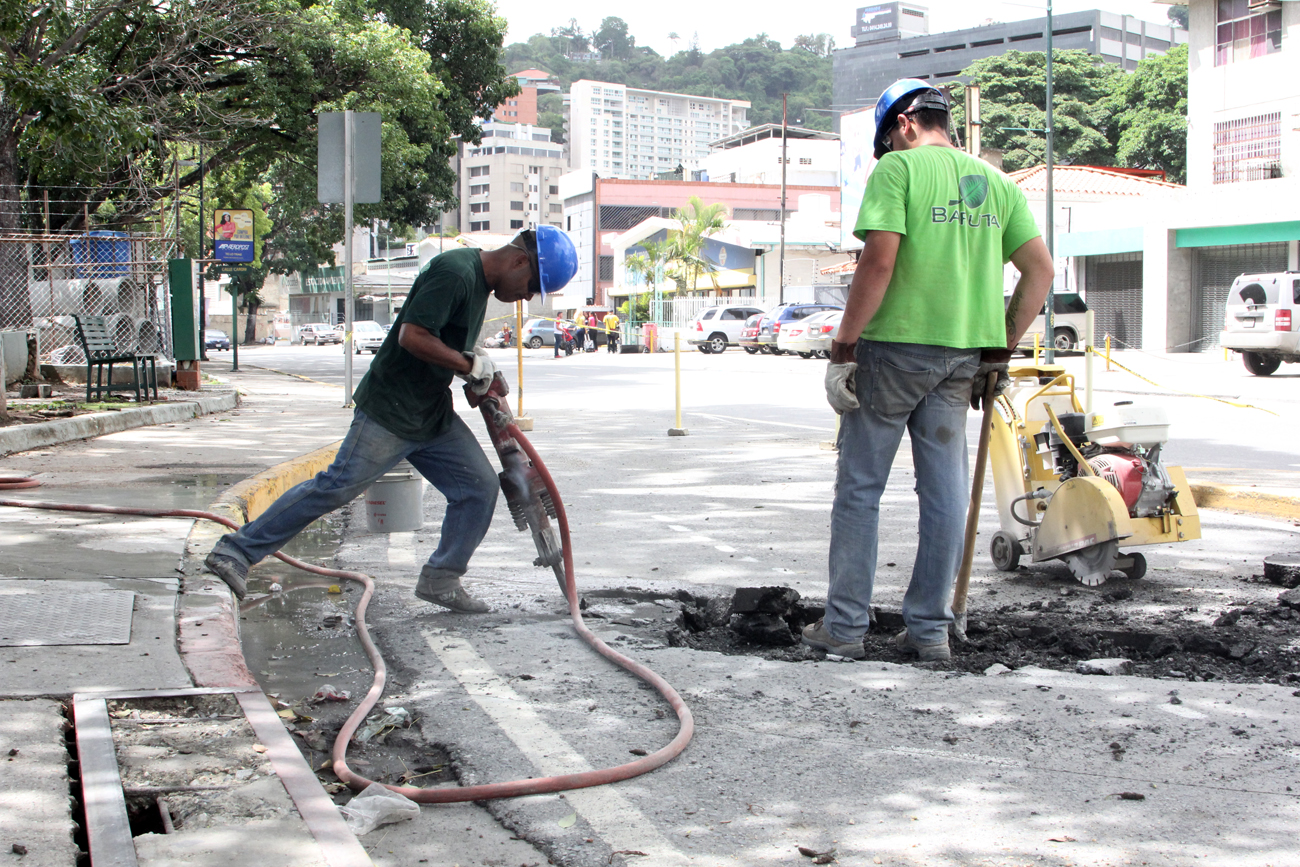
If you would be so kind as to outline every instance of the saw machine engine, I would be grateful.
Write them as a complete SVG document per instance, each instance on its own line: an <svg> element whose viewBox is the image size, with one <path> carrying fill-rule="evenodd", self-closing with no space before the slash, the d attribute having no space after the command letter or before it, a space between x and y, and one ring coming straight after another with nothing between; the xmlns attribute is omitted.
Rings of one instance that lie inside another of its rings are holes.
<svg viewBox="0 0 1300 867"><path fill-rule="evenodd" d="M1102 583L1116 568L1137 579L1145 573L1145 558L1138 552L1118 552L1122 540L1126 547L1200 538L1199 521L1182 469L1165 467L1160 453L1168 438L1168 420L1159 407L1135 407L1131 401L1119 401L1105 415L1084 413L1075 397L1073 379L1056 365L1030 365L1012 369L1013 386L1001 400L991 433L990 456L1002 527L992 540L991 557L999 570L1012 571L1026 552L1036 561L1062 559L1079 582L1092 586Z"/></svg>

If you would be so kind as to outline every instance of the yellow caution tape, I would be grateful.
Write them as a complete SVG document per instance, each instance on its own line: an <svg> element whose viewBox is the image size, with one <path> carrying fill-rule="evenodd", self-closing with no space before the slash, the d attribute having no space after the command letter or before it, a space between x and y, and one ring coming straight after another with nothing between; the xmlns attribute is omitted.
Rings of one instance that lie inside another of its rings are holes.
<svg viewBox="0 0 1300 867"><path fill-rule="evenodd" d="M1116 361L1104 351L1099 350L1092 346L1086 346L1085 351L1104 358L1108 364L1112 364L1124 371L1156 387L1178 394L1214 401L1238 408L1256 409L1280 417L1279 413L1262 407L1197 393L1187 392L1165 386L1150 379L1123 365Z"/></svg>

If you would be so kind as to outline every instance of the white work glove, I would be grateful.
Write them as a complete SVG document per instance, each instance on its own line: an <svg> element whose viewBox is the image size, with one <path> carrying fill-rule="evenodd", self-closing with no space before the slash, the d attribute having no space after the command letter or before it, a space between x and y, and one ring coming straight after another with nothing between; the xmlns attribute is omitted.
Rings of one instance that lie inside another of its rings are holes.
<svg viewBox="0 0 1300 867"><path fill-rule="evenodd" d="M487 393L497 372L497 366L483 347L476 347L475 352L464 352L465 357L471 361L473 366L469 372L461 375L468 383L471 389L477 394L482 395Z"/></svg>
<svg viewBox="0 0 1300 867"><path fill-rule="evenodd" d="M828 402L837 413L841 414L858 409L860 405L855 393L855 373L858 366L856 362L837 363L829 362L825 378L825 386Z"/></svg>

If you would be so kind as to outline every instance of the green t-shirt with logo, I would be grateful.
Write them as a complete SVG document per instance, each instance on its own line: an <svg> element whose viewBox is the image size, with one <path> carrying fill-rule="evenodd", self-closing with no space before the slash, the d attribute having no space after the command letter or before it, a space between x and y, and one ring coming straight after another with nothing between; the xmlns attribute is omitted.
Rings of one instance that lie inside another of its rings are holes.
<svg viewBox="0 0 1300 867"><path fill-rule="evenodd" d="M881 230L902 234L892 277L880 307L861 335L863 339L965 348L1006 347L1006 335L1003 296L1003 266L1015 250L1040 234L1021 191L1006 175L986 163L952 147L931 145L885 154L869 176L853 234L862 241L868 231Z"/></svg>
<svg viewBox="0 0 1300 867"><path fill-rule="evenodd" d="M355 392L355 405L385 429L402 438L417 441L432 440L447 429L454 414L450 385L455 374L452 370L419 359L397 343L402 325L406 323L421 326L456 351L471 350L477 341L485 315L489 291L482 267L479 249L461 248L444 252L430 261L418 276L389 333Z"/></svg>

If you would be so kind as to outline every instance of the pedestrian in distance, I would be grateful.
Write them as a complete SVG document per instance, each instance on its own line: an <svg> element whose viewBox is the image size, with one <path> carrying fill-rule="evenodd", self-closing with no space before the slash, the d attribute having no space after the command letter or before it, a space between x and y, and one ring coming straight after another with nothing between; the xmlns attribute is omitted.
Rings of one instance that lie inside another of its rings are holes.
<svg viewBox="0 0 1300 867"><path fill-rule="evenodd" d="M420 571L415 596L458 613L483 613L490 609L461 586L469 561L490 526L499 489L497 474L467 424L454 412L450 387L454 376L464 378L479 395L488 392L497 368L478 341L490 293L506 305L563 288L577 271L577 256L572 240L556 227L542 226L519 234L506 246L489 252L467 247L452 249L432 259L415 280L407 300L355 393L354 419L330 467L286 492L255 520L220 539L204 562L208 570L222 579L240 600L245 596L248 568L275 552L314 520L347 504L401 460L406 460L447 499L439 543Z"/></svg>
<svg viewBox="0 0 1300 867"><path fill-rule="evenodd" d="M604 318L603 324L606 332L607 348L607 352L615 355L618 351L620 321L615 313L611 310Z"/></svg>
<svg viewBox="0 0 1300 867"><path fill-rule="evenodd" d="M587 322L587 335L586 352L594 352L597 350L597 338L599 327L598 321L594 313L588 313Z"/></svg>
<svg viewBox="0 0 1300 867"><path fill-rule="evenodd" d="M1055 270L1021 191L1004 173L954 147L948 135L949 105L942 93L923 81L905 78L886 89L876 106L875 167L869 177L853 233L864 242L826 374L827 399L840 416L837 476L831 521L828 598L824 617L803 630L802 643L840 656L863 658L877 559L880 500L905 429L910 436L919 509L919 546L902 607L905 628L895 639L899 647L925 661L949 659L950 595L962 552L968 488L967 404L979 409L990 377L1005 391L1011 350L1042 307ZM1004 310L1003 265L1012 261L1022 276Z"/></svg>

